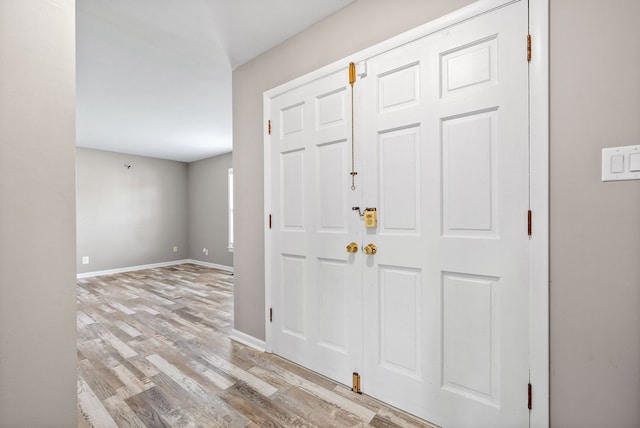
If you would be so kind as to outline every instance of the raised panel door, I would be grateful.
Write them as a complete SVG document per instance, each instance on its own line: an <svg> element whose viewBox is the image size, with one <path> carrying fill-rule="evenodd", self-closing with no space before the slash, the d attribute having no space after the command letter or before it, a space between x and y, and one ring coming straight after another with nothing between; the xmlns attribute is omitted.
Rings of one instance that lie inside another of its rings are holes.
<svg viewBox="0 0 640 428"><path fill-rule="evenodd" d="M288 92L272 100L271 170L272 206L272 249L273 315L272 346L275 353L343 383L349 382L353 371L359 370L362 349L361 312L353 303L361 300L361 272L358 255L346 253L346 244L359 240L358 224L349 211L356 196L350 188L348 170L350 166L350 149L348 143L351 110L349 86L343 70Z"/></svg>
<svg viewBox="0 0 640 428"><path fill-rule="evenodd" d="M270 252L273 308L272 346L275 353L348 385L353 371L361 373L363 392L444 427L528 427L527 391L529 360L530 249L526 221L529 202L528 67L523 47L527 31L527 2L520 0L363 60L367 70L355 84L355 139L356 189L351 189L351 94L347 68L298 86L271 99L270 109L273 125L270 150L273 227ZM351 207L376 207L378 227L366 229L360 214ZM368 243L377 246L376 254L364 254L362 250ZM349 254L344 247L354 241L360 249Z"/></svg>
<svg viewBox="0 0 640 428"><path fill-rule="evenodd" d="M527 213L529 201L528 104L528 65L522 47L527 35L527 3L520 1L448 28L367 60L367 77L361 81L365 142L362 173L364 205L378 208L379 228L365 232L364 243L376 244L377 254L366 256L363 271L364 318L363 391L444 427L509 427L528 426L527 392L529 359L529 241L527 233Z"/></svg>

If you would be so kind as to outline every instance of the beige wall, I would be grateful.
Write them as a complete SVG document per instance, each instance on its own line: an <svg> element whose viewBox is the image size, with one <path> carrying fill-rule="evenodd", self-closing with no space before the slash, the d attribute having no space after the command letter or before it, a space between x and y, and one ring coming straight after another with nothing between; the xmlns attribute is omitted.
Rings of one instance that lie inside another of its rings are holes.
<svg viewBox="0 0 640 428"><path fill-rule="evenodd" d="M89 149L77 148L77 253L76 260L78 273L90 272L187 259L189 255L188 232L187 163ZM89 256L90 264L82 264L82 256ZM173 252L173 246L178 246L178 252Z"/></svg>
<svg viewBox="0 0 640 428"><path fill-rule="evenodd" d="M234 266L235 270L235 297L234 328L259 339L265 339L264 308L264 238L263 123L262 98L265 91L328 64L457 9L472 2L468 0L358 0L340 11L250 62L236 69L233 74L233 101L235 228Z"/></svg>
<svg viewBox="0 0 640 428"><path fill-rule="evenodd" d="M554 0L551 4L551 143L551 224L551 356L551 426L564 428L597 426L638 427L640 423L640 182L602 183L600 179L600 149L605 147L640 143L640 52L634 30L640 17L640 3L635 0L616 0L608 2L593 0ZM236 187L235 328L260 339L264 339L264 281L263 202L262 93L266 90L460 7L469 2L420 1L358 0L352 5L236 70L233 76L234 134L234 168Z"/></svg>
<svg viewBox="0 0 640 428"><path fill-rule="evenodd" d="M635 32L640 6L636 0L554 0L551 5L551 404L552 427L597 426L640 427L640 263L640 182L602 183L599 179L600 148L638 143L640 135L640 89L638 75L640 61ZM73 85L74 69L72 1L7 0L0 3L0 152L0 427L66 427L75 425L75 246ZM234 172L236 184L236 330L264 339L264 271L262 229L262 92L275 86L468 3L439 0L359 0L351 6L234 72Z"/></svg>
<svg viewBox="0 0 640 428"><path fill-rule="evenodd" d="M0 427L20 428L49 427L67 428L76 425L76 335L75 240L75 78L74 0L41 1L37 0L2 0L0 6Z"/></svg>
<svg viewBox="0 0 640 428"><path fill-rule="evenodd" d="M640 3L636 0L552 0L551 5L551 191L550 196L551 218L551 418L555 427L640 427L640 181L603 183L600 179L601 148L640 144L640 54L637 30L640 17Z"/></svg>
<svg viewBox="0 0 640 428"><path fill-rule="evenodd" d="M228 169L232 167L232 155L230 153L214 157L188 164L189 234L189 257L192 259L229 267L233 267L233 253L228 251ZM205 255L201 250L208 247L209 254Z"/></svg>

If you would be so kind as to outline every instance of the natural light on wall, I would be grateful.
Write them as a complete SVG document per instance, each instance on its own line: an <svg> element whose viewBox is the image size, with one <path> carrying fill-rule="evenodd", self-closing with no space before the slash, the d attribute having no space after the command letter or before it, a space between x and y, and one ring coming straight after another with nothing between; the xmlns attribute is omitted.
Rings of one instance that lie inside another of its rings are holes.
<svg viewBox="0 0 640 428"><path fill-rule="evenodd" d="M233 253L233 168L229 168L228 171L228 233L228 251Z"/></svg>

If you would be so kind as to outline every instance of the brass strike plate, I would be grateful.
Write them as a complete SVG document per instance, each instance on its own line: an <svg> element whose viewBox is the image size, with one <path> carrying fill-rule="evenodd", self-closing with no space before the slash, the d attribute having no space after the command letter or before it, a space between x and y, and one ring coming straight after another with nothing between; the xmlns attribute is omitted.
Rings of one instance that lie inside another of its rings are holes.
<svg viewBox="0 0 640 428"><path fill-rule="evenodd" d="M368 208L365 210L364 217L365 227L370 228L376 228L377 226L377 209L375 208Z"/></svg>

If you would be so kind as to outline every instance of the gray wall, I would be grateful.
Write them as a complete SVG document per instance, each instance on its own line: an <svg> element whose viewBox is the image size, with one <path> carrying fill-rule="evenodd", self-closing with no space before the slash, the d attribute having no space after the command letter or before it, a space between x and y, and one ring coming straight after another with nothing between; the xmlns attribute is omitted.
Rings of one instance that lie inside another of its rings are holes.
<svg viewBox="0 0 640 428"><path fill-rule="evenodd" d="M340 11L234 71L233 76L233 104L235 224L234 274L235 278L234 294L235 298L234 328L259 339L265 339L264 308L264 238L263 121L262 98L265 91L328 64L471 3L471 0L358 0Z"/></svg>
<svg viewBox="0 0 640 428"><path fill-rule="evenodd" d="M230 267L233 266L233 253L228 251L228 168L232 168L232 154L227 154L194 162L188 164L189 202L188 218L189 228L189 258ZM202 248L208 248L209 252L208 256L202 253Z"/></svg>
<svg viewBox="0 0 640 428"><path fill-rule="evenodd" d="M635 0L600 1L596 0L554 0L551 4L551 178L551 291L551 426L566 428L590 426L640 427L640 182L600 183L600 148L640 143L640 54L634 29L640 16L640 4ZM350 6L234 71L233 77L235 201L235 329L260 339L265 338L264 305L263 196L262 95L264 91L462 6L469 1L421 0L390 0L358 0Z"/></svg>
<svg viewBox="0 0 640 428"><path fill-rule="evenodd" d="M179 162L83 148L77 148L77 251L76 262L78 273L90 272L187 259L193 259L225 266L233 266L233 253L228 252L228 208L227 171L232 165L231 153L187 164ZM89 256L89 265L82 265L82 256ZM202 254L202 248L209 248L209 256ZM173 252L173 246L178 246L178 252Z"/></svg>
<svg viewBox="0 0 640 428"><path fill-rule="evenodd" d="M551 414L553 425L559 427L640 427L640 181L604 183L600 181L601 148L640 144L640 54L637 31L640 14L640 3L636 0L552 0L551 5L551 293Z"/></svg>
<svg viewBox="0 0 640 428"><path fill-rule="evenodd" d="M189 258L188 237L188 202L187 163L89 149L77 148L77 255L76 260L78 273L89 272L185 259ZM89 256L91 262L87 265L82 265L82 256ZM173 246L178 246L178 252L173 252ZM132 166L129 170L125 164Z"/></svg>
<svg viewBox="0 0 640 428"><path fill-rule="evenodd" d="M66 428L76 425L76 344L75 231L75 79L74 2L70 0L45 1L33 0L0 0L0 392L0 427L25 428L39 427Z"/></svg>

